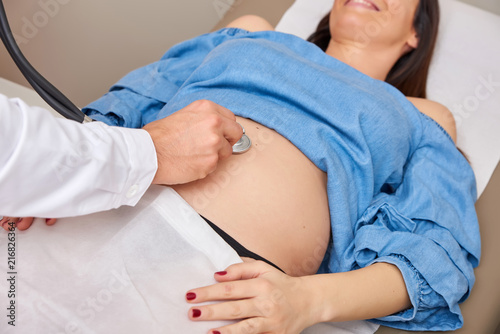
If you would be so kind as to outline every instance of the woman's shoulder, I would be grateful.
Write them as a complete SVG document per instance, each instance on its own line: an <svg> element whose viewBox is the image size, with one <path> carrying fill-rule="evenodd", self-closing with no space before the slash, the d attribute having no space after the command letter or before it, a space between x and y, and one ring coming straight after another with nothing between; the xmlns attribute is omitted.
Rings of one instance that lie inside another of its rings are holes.
<svg viewBox="0 0 500 334"><path fill-rule="evenodd" d="M246 30L251 32L262 31L271 31L275 29L268 21L261 17L256 15L245 15L236 19L229 23L226 27L229 28L238 28Z"/></svg>
<svg viewBox="0 0 500 334"><path fill-rule="evenodd" d="M407 97L410 102L422 113L428 116L438 123L450 136L456 144L456 126L455 121L453 115L449 109L445 106L437 102L426 99L420 98L411 97Z"/></svg>

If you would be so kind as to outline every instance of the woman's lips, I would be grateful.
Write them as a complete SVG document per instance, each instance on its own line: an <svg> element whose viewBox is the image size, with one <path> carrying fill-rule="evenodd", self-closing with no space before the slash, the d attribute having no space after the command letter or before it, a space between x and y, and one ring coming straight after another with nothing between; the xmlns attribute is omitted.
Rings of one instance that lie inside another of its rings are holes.
<svg viewBox="0 0 500 334"><path fill-rule="evenodd" d="M350 6L361 7L366 8L372 10L379 11L379 9L372 1L366 0L347 0L345 4L345 6Z"/></svg>

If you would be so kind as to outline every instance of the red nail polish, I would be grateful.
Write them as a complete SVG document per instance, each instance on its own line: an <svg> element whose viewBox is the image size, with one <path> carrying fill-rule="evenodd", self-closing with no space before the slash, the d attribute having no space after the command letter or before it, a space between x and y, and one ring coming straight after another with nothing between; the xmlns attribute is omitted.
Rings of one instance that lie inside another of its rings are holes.
<svg viewBox="0 0 500 334"><path fill-rule="evenodd" d="M212 334L222 334L218 331L213 331Z"/></svg>
<svg viewBox="0 0 500 334"><path fill-rule="evenodd" d="M201 311L198 309L194 309L193 308L192 313L193 318L197 318L201 316Z"/></svg>
<svg viewBox="0 0 500 334"><path fill-rule="evenodd" d="M220 272L216 272L215 274L221 276L223 276L227 274L227 271L218 271Z"/></svg>
<svg viewBox="0 0 500 334"><path fill-rule="evenodd" d="M190 292L186 294L186 299L190 301L196 299L196 295L197 294Z"/></svg>

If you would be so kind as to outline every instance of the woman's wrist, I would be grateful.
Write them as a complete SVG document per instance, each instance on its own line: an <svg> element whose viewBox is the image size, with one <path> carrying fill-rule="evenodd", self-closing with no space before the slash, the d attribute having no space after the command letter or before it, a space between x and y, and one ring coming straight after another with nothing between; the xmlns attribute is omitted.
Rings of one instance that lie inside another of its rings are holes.
<svg viewBox="0 0 500 334"><path fill-rule="evenodd" d="M338 322L369 319L387 316L411 307L411 305L403 278L397 266L385 263L376 263L368 267L343 273L327 274L316 275L303 277L304 283L308 288L307 308L310 319L315 323L324 322Z"/></svg>
<svg viewBox="0 0 500 334"><path fill-rule="evenodd" d="M302 307L303 313L307 318L308 326L323 322L330 322L335 321L338 316L337 310L339 309L335 301L339 298L336 298L337 293L336 274L317 274L315 275L300 277L304 291L302 301L303 302Z"/></svg>

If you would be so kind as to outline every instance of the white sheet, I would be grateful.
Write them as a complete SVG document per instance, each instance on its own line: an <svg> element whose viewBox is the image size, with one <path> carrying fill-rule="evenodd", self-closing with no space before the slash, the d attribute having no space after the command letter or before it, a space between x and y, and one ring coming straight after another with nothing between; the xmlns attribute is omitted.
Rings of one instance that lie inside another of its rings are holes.
<svg viewBox="0 0 500 334"><path fill-rule="evenodd" d="M219 322L191 322L187 317L189 306L185 301L185 294L189 289L215 283L213 273L241 260L232 248L219 237L191 207L171 188L153 186L135 208L125 207L115 210L82 217L59 220L52 228L38 221L27 232L16 232L16 328L7 324L7 284L7 241L5 231L0 233L0 270L4 275L0 281L0 302L4 311L0 323L0 333L152 333L207 333L209 329L225 323ZM327 333L338 334L372 334L376 326L364 322L336 323ZM322 333L320 325L304 332L308 334Z"/></svg>
<svg viewBox="0 0 500 334"><path fill-rule="evenodd" d="M456 119L458 135L458 146L467 154L476 175L478 195L483 192L500 159L500 97L500 64L498 60L500 53L500 17L455 0L440 0L441 16L440 32L428 82L428 97L445 105L452 111ZM332 8L333 0L297 0L285 14L277 26L276 30L293 34L306 39L315 29L319 20Z"/></svg>
<svg viewBox="0 0 500 334"><path fill-rule="evenodd" d="M222 325L221 321L213 324L190 322L187 317L189 307L184 296L189 289L215 283L212 273L222 270L228 265L241 261L233 249L228 245L170 188L152 187L136 208L124 207L117 210L76 218L61 219L53 228L37 221L28 232L16 232L17 295L16 299L17 311L16 327L7 326L4 313L0 324L0 333L205 333L213 326ZM1 272L5 274L9 271L6 267L6 233L1 234ZM2 294L2 305L6 306L6 279L2 277L0 287Z"/></svg>

